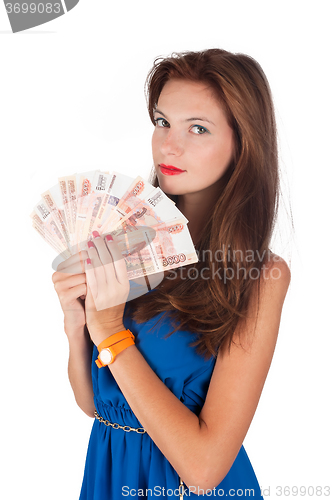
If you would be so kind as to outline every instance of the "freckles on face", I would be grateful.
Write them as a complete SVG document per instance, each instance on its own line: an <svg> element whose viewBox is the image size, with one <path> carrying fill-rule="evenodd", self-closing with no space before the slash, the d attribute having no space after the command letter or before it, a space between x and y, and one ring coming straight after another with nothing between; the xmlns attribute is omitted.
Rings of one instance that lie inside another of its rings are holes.
<svg viewBox="0 0 332 500"><path fill-rule="evenodd" d="M184 80L171 79L164 86L161 93L154 113L155 123L155 128L152 139L152 148L154 164L161 189L170 194L182 194L205 190L216 183L225 173L233 157L234 145L233 131L229 125L223 109L210 87L203 83ZM185 172L178 175L166 175L163 165L177 168Z"/></svg>

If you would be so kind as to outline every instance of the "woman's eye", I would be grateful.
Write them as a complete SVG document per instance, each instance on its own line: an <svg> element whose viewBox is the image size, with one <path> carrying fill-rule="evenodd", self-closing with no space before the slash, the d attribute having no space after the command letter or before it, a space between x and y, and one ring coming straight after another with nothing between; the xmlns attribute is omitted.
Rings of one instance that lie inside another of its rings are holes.
<svg viewBox="0 0 332 500"><path fill-rule="evenodd" d="M169 126L169 123L163 118L159 118L155 119L155 124L160 127L164 128Z"/></svg>
<svg viewBox="0 0 332 500"><path fill-rule="evenodd" d="M194 125L191 129L195 134L200 135L205 134L203 133L208 133L208 130L204 127L196 125Z"/></svg>

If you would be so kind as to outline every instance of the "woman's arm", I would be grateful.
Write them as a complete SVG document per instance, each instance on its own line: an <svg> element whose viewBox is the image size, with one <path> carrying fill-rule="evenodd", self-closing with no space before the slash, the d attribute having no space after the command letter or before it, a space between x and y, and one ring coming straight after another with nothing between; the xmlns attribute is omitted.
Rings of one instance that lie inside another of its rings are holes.
<svg viewBox="0 0 332 500"><path fill-rule="evenodd" d="M71 386L78 406L90 417L94 417L94 399L92 386L91 369L92 352L93 344L87 331L85 325L85 312L83 302L80 298L86 295L86 276L84 270L83 260L87 258L86 251L71 257L58 266L58 270L53 274L52 278L64 315L64 329L69 342L69 350L68 373Z"/></svg>
<svg viewBox="0 0 332 500"><path fill-rule="evenodd" d="M133 411L150 436L189 488L212 489L222 481L233 463L242 444L256 409L271 362L276 343L283 303L290 281L290 272L286 263L281 259L270 266L269 271L264 273L261 278L260 306L254 337L252 333L256 318L256 305L253 299L245 332L245 338L241 337L243 348L238 345L232 347L230 353L225 348L218 356L205 403L198 418L162 383L134 345L123 351L109 367L120 388ZM106 332L96 328L97 343L108 336ZM89 327L90 335L94 338L94 327ZM234 340L239 340L239 328L235 333ZM108 335L117 332L109 328ZM98 323L94 315L95 327Z"/></svg>
<svg viewBox="0 0 332 500"><path fill-rule="evenodd" d="M85 413L90 417L94 418L95 405L94 404L94 397L92 384L91 369L93 344L87 331L84 327L83 331L77 332L79 335L68 335L69 345L68 375L71 386L73 390L76 402L81 409Z"/></svg>

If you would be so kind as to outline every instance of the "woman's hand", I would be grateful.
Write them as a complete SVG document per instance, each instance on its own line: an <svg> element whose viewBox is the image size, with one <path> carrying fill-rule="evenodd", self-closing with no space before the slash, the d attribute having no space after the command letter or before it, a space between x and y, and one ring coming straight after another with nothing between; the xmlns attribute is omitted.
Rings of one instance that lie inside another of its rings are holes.
<svg viewBox="0 0 332 500"><path fill-rule="evenodd" d="M92 340L97 346L104 340L113 334L125 329L123 322L123 315L126 301L129 294L130 286L127 274L126 264L116 244L110 235L105 238L101 238L98 232L94 230L93 235L93 242L88 243L88 258L85 263L85 269L87 280L87 292L85 304L86 323Z"/></svg>
<svg viewBox="0 0 332 500"><path fill-rule="evenodd" d="M62 309L64 313L64 328L68 338L77 334L81 335L86 322L84 306L84 300L87 293L86 277L84 263L88 256L86 250L74 255L67 259L58 266L57 270L52 276L54 286L59 298Z"/></svg>

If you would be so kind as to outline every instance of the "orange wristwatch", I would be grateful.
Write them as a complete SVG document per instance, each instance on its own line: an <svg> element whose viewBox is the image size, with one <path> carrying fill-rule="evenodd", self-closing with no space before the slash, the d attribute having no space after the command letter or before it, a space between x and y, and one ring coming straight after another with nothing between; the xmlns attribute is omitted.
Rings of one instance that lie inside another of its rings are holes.
<svg viewBox="0 0 332 500"><path fill-rule="evenodd" d="M106 366L114 362L116 356L125 349L130 346L135 344L134 340L135 338L130 330L124 330L113 335L109 337L99 344L98 347L99 354L97 360L95 361L99 369L100 368Z"/></svg>

